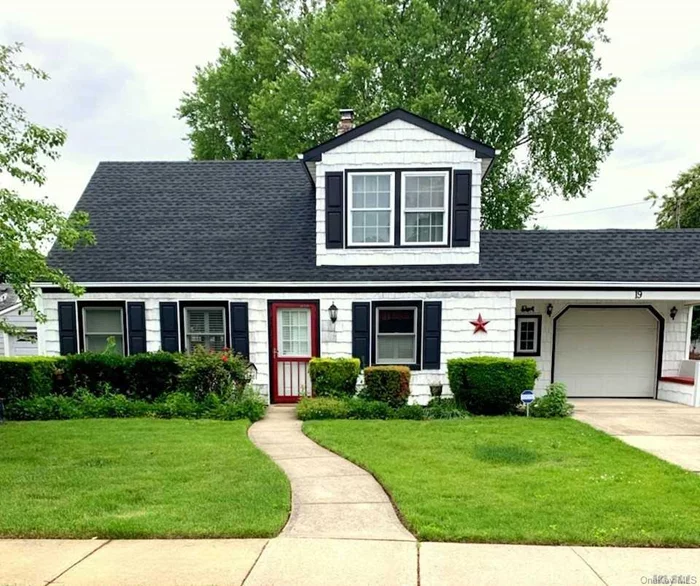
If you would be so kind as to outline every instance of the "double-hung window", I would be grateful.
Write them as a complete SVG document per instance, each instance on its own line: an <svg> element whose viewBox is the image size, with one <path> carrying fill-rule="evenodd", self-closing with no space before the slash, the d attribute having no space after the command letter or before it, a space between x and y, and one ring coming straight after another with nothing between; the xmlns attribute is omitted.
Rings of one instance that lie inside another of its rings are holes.
<svg viewBox="0 0 700 586"><path fill-rule="evenodd" d="M348 230L349 236L349 244L354 246L381 245L390 245L394 244L393 227L393 209L394 177L393 173L352 173L348 174L349 212Z"/></svg>
<svg viewBox="0 0 700 586"><path fill-rule="evenodd" d="M219 351L226 346L226 328L225 309L217 307L187 307L185 311L185 347L188 352L192 352L198 345L208 350Z"/></svg>
<svg viewBox="0 0 700 586"><path fill-rule="evenodd" d="M376 307L376 337L375 341L376 347L376 364L415 364L417 360L417 322L418 307Z"/></svg>
<svg viewBox="0 0 700 586"><path fill-rule="evenodd" d="M515 354L519 356L539 356L540 350L541 316L516 316L516 337Z"/></svg>
<svg viewBox="0 0 700 586"><path fill-rule="evenodd" d="M114 340L115 346L114 350L121 355L125 355L123 320L123 307L91 307L83 307L84 350L88 352L102 353L110 347L110 339Z"/></svg>
<svg viewBox="0 0 700 586"><path fill-rule="evenodd" d="M447 244L447 235L448 179L448 172L432 172L402 172L402 199L403 217L402 244L417 245L442 245Z"/></svg>

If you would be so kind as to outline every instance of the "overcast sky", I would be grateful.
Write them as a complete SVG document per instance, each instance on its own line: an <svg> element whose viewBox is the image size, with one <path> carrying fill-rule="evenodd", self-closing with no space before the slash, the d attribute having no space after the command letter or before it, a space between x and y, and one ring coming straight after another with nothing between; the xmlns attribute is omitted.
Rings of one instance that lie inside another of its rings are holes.
<svg viewBox="0 0 700 586"><path fill-rule="evenodd" d="M0 0L4 7L0 24L0 43L25 42L25 57L51 74L50 82L30 84L21 99L35 122L66 128L69 138L59 161L48 166L49 179L42 191L66 210L71 210L100 160L172 160L189 158L185 124L173 117L183 90L191 89L194 67L215 59L219 47L233 41L227 19L235 4L230 0L27 0L13 2ZM649 189L663 191L679 172L700 161L700 36L698 30L700 3L695 0L667 0L661 4L647 0L611 0L607 30L612 42L601 50L605 71L623 78L611 105L625 129L611 157L603 164L599 179L586 199L569 202L553 200L542 203L538 224L548 228L653 228L655 218L647 203L641 203Z"/></svg>

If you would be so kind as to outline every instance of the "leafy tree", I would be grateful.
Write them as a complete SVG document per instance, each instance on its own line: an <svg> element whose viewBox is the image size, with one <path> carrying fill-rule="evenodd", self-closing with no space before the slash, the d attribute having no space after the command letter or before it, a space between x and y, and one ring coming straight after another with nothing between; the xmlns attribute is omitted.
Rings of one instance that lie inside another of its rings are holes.
<svg viewBox="0 0 700 586"><path fill-rule="evenodd" d="M700 164L697 164L679 175L671 184L669 193L660 195L650 190L647 199L652 201L654 205L658 204L660 207L656 214L657 227L662 229L683 228L700 228Z"/></svg>
<svg viewBox="0 0 700 586"><path fill-rule="evenodd" d="M235 38L234 47L221 49L218 60L196 70L194 91L183 96L178 113L187 123L194 159L288 158L334 135L339 107L353 107L359 123L399 106L495 146L502 151L483 187L483 220L485 228L522 228L541 198L558 195L566 199L585 196L621 129L608 104L618 79L602 76L596 46L607 41L603 28L607 15L607 3L592 0L259 0L241 0L230 21Z"/></svg>
<svg viewBox="0 0 700 586"><path fill-rule="evenodd" d="M48 266L45 253L51 242L55 240L61 246L73 249L78 243L94 243L94 236L87 230L88 216L79 212L68 218L62 214L58 207L47 201L21 197L13 187L32 184L40 186L45 183L45 168L42 158L58 159L58 149L65 143L66 135L62 129L51 129L29 122L24 109L11 101L8 91L11 87L21 90L24 86L24 77L47 80L46 73L26 63L18 63L16 59L22 48L20 44L0 45L0 281L12 286L25 310L33 310L38 320L44 320L45 316L36 308L36 293L30 284L34 282L50 282L79 296L83 290L76 285L61 270ZM0 331L15 333L16 329L0 317Z"/></svg>

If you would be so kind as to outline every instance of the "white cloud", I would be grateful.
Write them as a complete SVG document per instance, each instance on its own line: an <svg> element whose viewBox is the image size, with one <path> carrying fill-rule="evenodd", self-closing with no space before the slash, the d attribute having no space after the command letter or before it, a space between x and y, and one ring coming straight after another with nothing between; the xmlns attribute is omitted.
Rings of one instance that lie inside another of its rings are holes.
<svg viewBox="0 0 700 586"><path fill-rule="evenodd" d="M4 22L0 27L0 42L25 41L28 60L50 71L51 82L31 84L21 96L33 119L49 125L62 125L70 135L60 161L49 166L49 180L42 191L66 210L73 207L99 160L163 160L189 157L185 125L174 116L182 92L190 87L195 66L216 59L218 48L233 41L227 18L235 5L231 0L62 0L24 0L3 11ZM628 206L642 201L649 189L663 191L679 172L700 161L700 118L697 114L697 98L700 94L700 41L696 32L700 6L695 0L667 0L661 5L651 0L611 0L607 30L612 42L601 49L604 71L623 78L613 101L613 108L625 128L612 156L604 163L598 180L588 198L570 202L554 200L542 203L539 224L551 228L652 227L655 220L648 204ZM628 207L589 213L577 212L624 205Z"/></svg>

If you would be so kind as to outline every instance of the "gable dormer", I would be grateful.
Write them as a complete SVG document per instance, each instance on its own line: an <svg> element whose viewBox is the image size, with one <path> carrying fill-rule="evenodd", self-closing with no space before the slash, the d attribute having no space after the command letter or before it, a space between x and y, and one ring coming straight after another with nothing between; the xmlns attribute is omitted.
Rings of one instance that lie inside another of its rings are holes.
<svg viewBox="0 0 700 586"><path fill-rule="evenodd" d="M398 108L357 128L352 128L352 111L343 111L338 136L304 153L303 158L316 182L316 265L398 265L475 264L479 262L480 198L481 180L496 154L494 149Z"/></svg>

